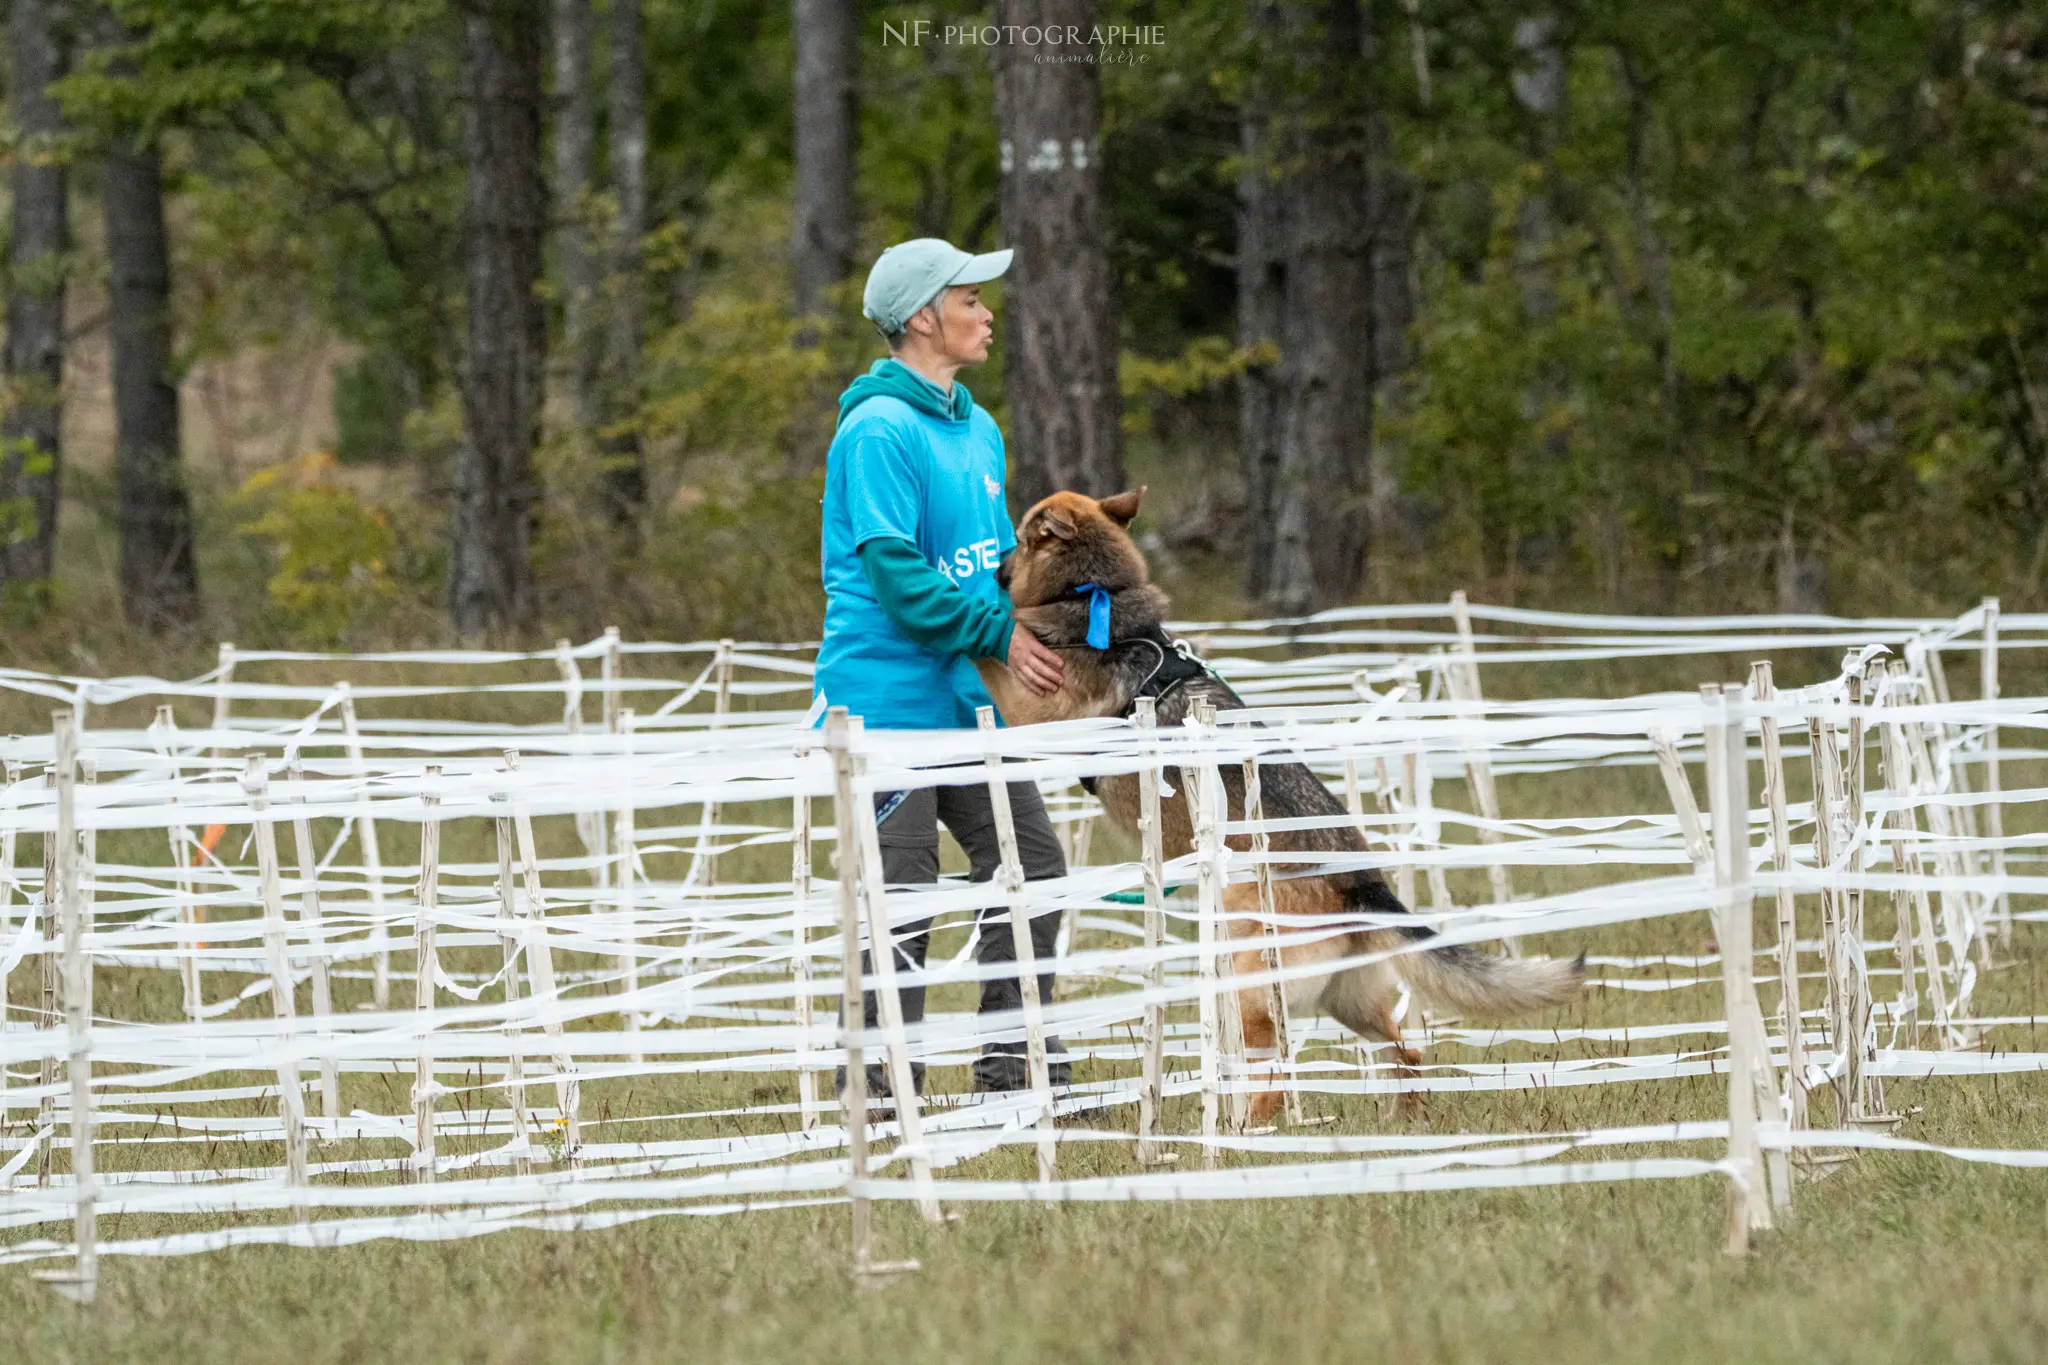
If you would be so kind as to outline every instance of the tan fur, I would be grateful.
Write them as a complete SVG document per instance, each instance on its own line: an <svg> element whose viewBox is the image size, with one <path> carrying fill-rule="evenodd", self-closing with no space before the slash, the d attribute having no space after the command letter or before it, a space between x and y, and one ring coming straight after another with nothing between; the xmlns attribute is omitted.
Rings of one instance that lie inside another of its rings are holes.
<svg viewBox="0 0 2048 1365"><path fill-rule="evenodd" d="M1404 1043L1394 1009L1404 978L1421 998L1441 1008L1498 1019L1566 1002L1582 990L1584 965L1544 958L1502 959L1461 948L1401 952L1388 960L1304 976L1286 983L1289 1013L1325 1013L1364 1038L1392 1045L1397 1075L1414 1076L1420 1056ZM1073 492L1056 493L1025 513L1008 583L1017 618L1050 644L1062 644L1052 629L1058 598L1071 592L1076 557L1152 594L1142 556L1126 530L1142 499L1142 489L1098 502ZM1030 693L998 662L978 660L981 677L1008 725L1119 715L1125 704L1110 671L1092 650L1067 648L1061 688L1049 698ZM1291 942L1282 952L1283 966L1299 970L1413 946L1416 941L1397 929L1368 929ZM1344 894L1332 878L1298 877L1274 881L1275 912L1286 922L1349 914ZM1224 888L1228 936L1244 941L1232 959L1239 975L1265 968L1257 887L1243 882ZM1192 852L1193 829L1183 792L1196 774L1168 768L1166 778L1176 791L1161 801L1163 855L1169 860ZM1137 831L1139 782L1134 773L1097 778L1094 790L1111 821L1128 831ZM1277 1036L1266 989L1239 991L1239 1012L1247 1050L1271 1050ZM1279 1110L1284 1096L1274 1089L1254 1097L1252 1121L1263 1123ZM1269 789L1264 812L1275 819L1299 813ZM1227 820L1243 820L1241 793L1230 792ZM1403 1092L1402 1111L1421 1108L1417 1092ZM1277 853L1296 847L1283 834L1272 841ZM1248 835L1228 840L1235 850L1249 851Z"/></svg>

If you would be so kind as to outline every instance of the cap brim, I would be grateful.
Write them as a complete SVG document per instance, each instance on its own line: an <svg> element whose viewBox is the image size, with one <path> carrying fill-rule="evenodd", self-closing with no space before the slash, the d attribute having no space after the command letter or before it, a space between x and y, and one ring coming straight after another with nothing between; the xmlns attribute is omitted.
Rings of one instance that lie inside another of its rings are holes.
<svg viewBox="0 0 2048 1365"><path fill-rule="evenodd" d="M986 283L1001 276L1009 269L1014 254L1012 249L1002 249L997 251L973 256L947 281L948 287Z"/></svg>

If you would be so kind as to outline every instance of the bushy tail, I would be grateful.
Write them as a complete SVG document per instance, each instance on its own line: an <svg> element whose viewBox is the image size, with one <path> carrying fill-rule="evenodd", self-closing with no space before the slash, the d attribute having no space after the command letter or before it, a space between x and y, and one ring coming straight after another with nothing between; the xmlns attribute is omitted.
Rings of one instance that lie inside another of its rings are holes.
<svg viewBox="0 0 2048 1365"><path fill-rule="evenodd" d="M1499 957L1462 943L1405 954L1393 960L1393 967L1430 1007L1494 1020L1530 1013L1577 998L1584 988L1585 954L1573 959Z"/></svg>

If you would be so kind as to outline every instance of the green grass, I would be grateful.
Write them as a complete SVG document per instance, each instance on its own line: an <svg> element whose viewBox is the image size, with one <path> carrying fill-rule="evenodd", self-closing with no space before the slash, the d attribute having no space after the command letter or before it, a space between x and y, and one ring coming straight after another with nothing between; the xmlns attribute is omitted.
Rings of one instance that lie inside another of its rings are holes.
<svg viewBox="0 0 2048 1365"><path fill-rule="evenodd" d="M1825 1181L1799 1187L1794 1219L1739 1263L1721 1255L1723 1186L1713 1179L1573 1188L1183 1205L963 1206L959 1222L928 1230L906 1204L878 1208L878 1253L919 1258L923 1271L877 1291L852 1286L845 1207L662 1218L611 1231L577 1234L509 1233L439 1244L379 1243L329 1252L260 1248L172 1259L108 1258L98 1306L83 1311L34 1284L28 1266L0 1269L0 1337L21 1362L670 1360L1133 1360L1648 1361L2033 1360L2048 1332L2048 1290L2037 1268L2048 1245L2048 1176L1909 1154L1869 1153ZM1310 1096L1309 1111L1337 1116L1335 1131L1538 1132L1725 1114L1725 1080L1701 1079L1434 1097L1427 1116L1405 1119L1379 1098ZM1893 1107L1920 1107L1903 1134L1938 1143L2040 1148L2048 1128L2048 1079L1893 1082ZM596 1142L772 1129L785 1118L620 1123L624 1118L791 1099L786 1080L762 1075L628 1080L585 1088ZM1663 790L1649 769L1504 779L1501 800L1510 815L1663 808ZM1658 994L1597 992L1549 1022L1611 1024L1717 1017L1720 989L1712 984ZM1709 937L1699 916L1623 925L1547 947L1626 953L1702 951ZM1980 1014L2035 1014L2045 953L2040 930L2021 925L2012 964L1979 987ZM124 1017L162 1016L177 1006L169 974L103 973L101 1007ZM348 1074L345 1103L400 1114L409 1077ZM1133 1171L1127 1146L1084 1142L1062 1148L1062 1175ZM228 1166L278 1158L274 1143L219 1156L194 1145L150 1149L151 1159ZM961 1177L1028 1178L1031 1150L1012 1146L959 1169ZM218 1223L106 1218L101 1236L114 1240ZM1578 869L1518 869L1517 889L1542 892L1586 883ZM1630 677L1573 677L1579 693L1670 684L1639 669ZM730 878L777 876L779 851L746 853ZM481 831L450 827L449 858L481 857ZM1684 677L1740 676L1731 660L1681 663ZM1198 1125L1192 1099L1169 1104L1168 1128L1186 1133ZM1125 840L1099 831L1096 862L1129 856ZM1485 1054L1583 1057L1583 1043ZM1566 685L1555 673L1498 690L1523 695ZM966 986L939 990L935 1009L971 1009ZM2031 1028L1996 1034L1999 1048L2037 1048ZM1889 936L1889 907L1872 898L1872 940ZM1483 876L1458 874L1460 900L1482 895ZM567 851L566 821L543 828L555 852ZM1439 783L1440 802L1461 803L1459 783ZM1770 942L1767 907L1758 906L1758 942ZM937 1088L962 1089L963 1075L938 1073ZM2039 778L2013 764L2008 786ZM1440 1046L1429 1061L1472 1055Z"/></svg>

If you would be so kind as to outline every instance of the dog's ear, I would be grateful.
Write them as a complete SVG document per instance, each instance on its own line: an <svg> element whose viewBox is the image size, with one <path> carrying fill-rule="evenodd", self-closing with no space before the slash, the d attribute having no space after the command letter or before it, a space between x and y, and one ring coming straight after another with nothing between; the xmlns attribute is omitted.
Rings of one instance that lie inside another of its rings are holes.
<svg viewBox="0 0 2048 1365"><path fill-rule="evenodd" d="M1042 540L1049 537L1056 537L1063 540L1072 540L1076 533L1076 526L1072 521L1050 510L1040 512L1032 524L1033 540Z"/></svg>
<svg viewBox="0 0 2048 1365"><path fill-rule="evenodd" d="M1141 486L1136 489L1123 492L1101 500L1098 504L1102 511L1121 526L1128 527L1138 513L1141 502L1148 486Z"/></svg>

